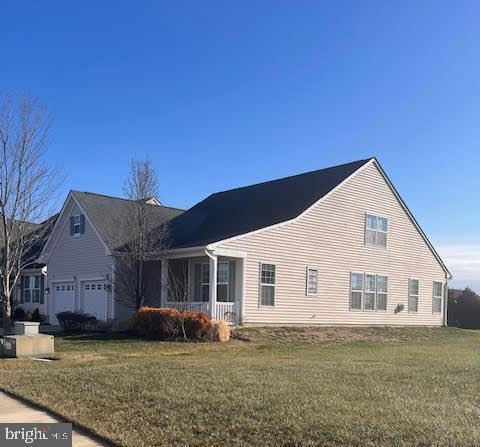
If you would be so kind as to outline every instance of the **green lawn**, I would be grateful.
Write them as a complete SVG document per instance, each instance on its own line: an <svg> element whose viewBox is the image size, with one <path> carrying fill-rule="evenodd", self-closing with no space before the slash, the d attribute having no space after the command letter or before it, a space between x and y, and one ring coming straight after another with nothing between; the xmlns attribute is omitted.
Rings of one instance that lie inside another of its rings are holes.
<svg viewBox="0 0 480 447"><path fill-rule="evenodd" d="M46 406L118 444L127 446L214 445L225 446L254 445L391 446L432 445L459 446L480 445L480 332L455 329L368 329L298 329L243 329L238 340L226 344L149 342L119 337L115 339L99 336L57 337L56 344L59 361L49 363L17 359L0 359L0 387Z"/></svg>

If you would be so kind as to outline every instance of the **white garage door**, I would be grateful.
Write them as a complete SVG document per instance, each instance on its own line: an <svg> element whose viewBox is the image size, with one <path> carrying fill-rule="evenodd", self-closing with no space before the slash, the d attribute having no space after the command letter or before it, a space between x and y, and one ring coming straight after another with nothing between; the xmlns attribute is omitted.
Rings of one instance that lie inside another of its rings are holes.
<svg viewBox="0 0 480 447"><path fill-rule="evenodd" d="M67 282L63 283L53 283L52 287L53 291L52 298L52 311L51 320L52 324L59 324L56 318L56 314L61 312L68 311L74 311L75 307L75 286L73 282Z"/></svg>
<svg viewBox="0 0 480 447"><path fill-rule="evenodd" d="M107 320L107 284L103 281L87 281L82 283L82 308L85 313L95 316L99 320Z"/></svg>

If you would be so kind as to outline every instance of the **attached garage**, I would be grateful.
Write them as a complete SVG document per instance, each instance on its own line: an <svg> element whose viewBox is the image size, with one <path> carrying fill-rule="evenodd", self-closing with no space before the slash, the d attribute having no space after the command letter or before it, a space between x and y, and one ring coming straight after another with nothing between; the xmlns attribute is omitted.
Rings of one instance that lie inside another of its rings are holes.
<svg viewBox="0 0 480 447"><path fill-rule="evenodd" d="M75 284L72 280L72 282L57 282L52 284L52 301L51 324L57 324L56 314L66 311L75 311Z"/></svg>
<svg viewBox="0 0 480 447"><path fill-rule="evenodd" d="M107 320L107 297L108 287L106 281L81 281L81 307L83 312L95 316L99 320Z"/></svg>

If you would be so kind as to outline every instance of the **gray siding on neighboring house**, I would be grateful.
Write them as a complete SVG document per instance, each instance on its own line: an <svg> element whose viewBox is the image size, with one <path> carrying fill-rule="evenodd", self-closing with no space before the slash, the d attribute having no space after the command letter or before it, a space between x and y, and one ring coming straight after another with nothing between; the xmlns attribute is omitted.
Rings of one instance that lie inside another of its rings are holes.
<svg viewBox="0 0 480 447"><path fill-rule="evenodd" d="M215 244L221 248L235 249L246 252L245 309L245 322L255 324L425 325L440 326L443 320L443 313L432 314L433 281L445 282L445 272L402 207L375 165L370 163L322 201L314 206L294 222L240 237L232 241ZM362 272L389 276L388 307L386 312L376 311L350 311L350 272ZM387 248L364 245L365 216L366 212L388 218L388 239ZM259 306L259 263L263 262L276 264L276 274L275 307ZM408 278L420 279L418 313L408 313ZM318 267L319 271L317 296L306 296L306 266ZM404 305L404 311L394 313L398 305Z"/></svg>
<svg viewBox="0 0 480 447"><path fill-rule="evenodd" d="M70 234L70 216L82 213L71 197L66 205L65 210L45 250L45 254L49 257L48 262L48 274L47 278L48 286L53 292L52 281L66 281L75 280L75 299L76 309L80 311L80 281L85 280L91 280L112 277L112 258L106 254L105 247L86 217L84 234L75 237ZM112 319L113 313L112 293L108 291L107 298L107 317ZM52 302L49 298L49 308Z"/></svg>

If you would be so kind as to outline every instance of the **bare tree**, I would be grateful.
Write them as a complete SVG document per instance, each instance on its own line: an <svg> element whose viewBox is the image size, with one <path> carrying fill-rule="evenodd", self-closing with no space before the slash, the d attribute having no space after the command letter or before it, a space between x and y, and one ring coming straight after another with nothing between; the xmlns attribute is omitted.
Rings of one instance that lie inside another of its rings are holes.
<svg viewBox="0 0 480 447"><path fill-rule="evenodd" d="M0 270L0 296L3 314L4 330L9 328L12 309L12 297L22 269L35 261L32 248L42 235L35 223L44 220L48 215L48 206L51 202L59 181L58 172L47 164L46 158L47 140L51 119L36 98L24 96L0 95Z"/></svg>
<svg viewBox="0 0 480 447"><path fill-rule="evenodd" d="M120 289L120 299L133 304L136 310L145 304L146 278L145 266L160 259L165 248L168 232L166 224L162 224L156 212L158 191L158 178L155 170L149 160L130 160L129 175L124 186L124 194L129 201L126 214L118 224L116 228L122 231L116 231L120 238L117 244L120 248L117 252L117 285Z"/></svg>

